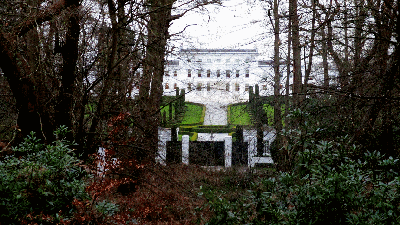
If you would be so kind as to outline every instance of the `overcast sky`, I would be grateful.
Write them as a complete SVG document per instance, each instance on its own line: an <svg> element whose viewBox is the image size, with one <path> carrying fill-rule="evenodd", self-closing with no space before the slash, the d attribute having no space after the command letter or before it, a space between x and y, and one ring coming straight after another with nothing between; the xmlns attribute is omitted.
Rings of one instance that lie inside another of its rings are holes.
<svg viewBox="0 0 400 225"><path fill-rule="evenodd" d="M268 45L268 40L265 40L267 29L262 21L266 18L261 6L257 3L248 3L249 0L224 0L222 6L211 5L202 10L196 10L186 14L185 16L173 22L170 29L171 34L179 32L189 25L180 37L173 37L171 41L174 46L184 48L257 48L261 52L262 46Z"/></svg>

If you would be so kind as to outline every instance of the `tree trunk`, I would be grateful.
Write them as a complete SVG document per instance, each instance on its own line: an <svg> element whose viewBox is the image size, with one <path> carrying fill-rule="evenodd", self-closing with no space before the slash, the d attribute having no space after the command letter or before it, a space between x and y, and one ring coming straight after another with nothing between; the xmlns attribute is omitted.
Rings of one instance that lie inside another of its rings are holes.
<svg viewBox="0 0 400 225"><path fill-rule="evenodd" d="M308 82L311 72L312 65L313 61L315 44L315 38L316 30L315 26L316 14L316 5L315 0L312 0L312 14L311 29L310 48L308 58L308 65L305 72L305 76L303 88L302 92L305 96L308 92Z"/></svg>
<svg viewBox="0 0 400 225"><path fill-rule="evenodd" d="M278 146L280 146L279 141L280 143L280 136L282 128L281 108L280 87L280 70L279 72L280 66L280 53L279 55L280 40L279 36L280 28L278 10L278 0L274 0L274 7L273 11L274 17L274 38L275 36L274 45L274 126L276 130Z"/></svg>
<svg viewBox="0 0 400 225"><path fill-rule="evenodd" d="M22 22L12 25L14 29L2 29L0 32L0 65L6 77L14 96L18 113L17 124L21 134L17 136L16 144L32 131L36 133L38 138L42 139L45 142L51 142L53 139L54 124L56 119L69 121L71 117L55 117L52 113L53 109L50 102L53 94L51 89L45 85L54 78L46 77L43 68L43 59L39 60L40 53L39 37L36 28L45 22L50 20L61 13L66 7L74 5L72 1L58 1L44 9L37 10L42 1L27 1L28 8L30 6L30 15ZM63 94L69 98L73 97L68 95L68 90L64 90ZM64 106L65 109L72 110L68 106ZM49 55L47 50L43 55ZM21 17L26 16L26 14L21 14ZM67 122L66 125L72 125ZM21 55L21 48L23 51Z"/></svg>
<svg viewBox="0 0 400 225"><path fill-rule="evenodd" d="M293 92L294 103L295 108L300 106L302 91L302 82L301 59L301 49L299 31L299 19L297 11L297 0L290 0L289 3L289 7L291 23L292 42L293 56Z"/></svg>
<svg viewBox="0 0 400 225"><path fill-rule="evenodd" d="M289 127L289 118L286 116L289 114L290 106L292 103L289 98L290 94L290 84L291 64L291 47L292 42L291 35L291 20L289 16L288 21L288 38L287 42L288 42L286 63L287 69L286 88L286 93L285 112L285 126L287 131ZM292 92L293 94L293 89Z"/></svg>
<svg viewBox="0 0 400 225"><path fill-rule="evenodd" d="M158 128L160 124L160 115L159 111L163 92L162 84L163 80L165 60L166 44L169 37L168 30L171 19L171 10L174 0L163 0L159 1L155 0L148 0L149 10L149 21L147 27L148 35L146 53L143 66L143 76L141 80L141 85L139 91L139 122L143 132L141 150L137 153L138 160L142 162L147 162L154 163L158 147Z"/></svg>
<svg viewBox="0 0 400 225"><path fill-rule="evenodd" d="M326 94L327 93L328 93L330 79L329 77L328 58L328 54L326 40L325 25L323 25L320 32L322 40L322 64L323 68L324 80L323 86Z"/></svg>
<svg viewBox="0 0 400 225"><path fill-rule="evenodd" d="M78 47L80 31L80 21L79 14L80 0L70 0L65 2L68 9L67 29L66 34L65 44L62 48L63 65L60 73L61 81L61 86L56 107L56 126L66 125L70 130L74 127L74 123L73 116L75 106L74 97L76 87L75 82L78 76L76 71L78 56ZM71 141L73 141L72 132L68 138Z"/></svg>
<svg viewBox="0 0 400 225"><path fill-rule="evenodd" d="M22 138L26 137L32 131L36 133L38 138L45 140L51 137L51 129L44 127L42 121L49 121L49 118L45 117L44 116L39 106L35 85L30 77L31 68L23 56L18 53L13 47L16 47L9 40L5 33L0 33L0 66L9 84L16 102L16 106L18 113L17 125L20 131L21 131L17 137L16 142L22 141Z"/></svg>

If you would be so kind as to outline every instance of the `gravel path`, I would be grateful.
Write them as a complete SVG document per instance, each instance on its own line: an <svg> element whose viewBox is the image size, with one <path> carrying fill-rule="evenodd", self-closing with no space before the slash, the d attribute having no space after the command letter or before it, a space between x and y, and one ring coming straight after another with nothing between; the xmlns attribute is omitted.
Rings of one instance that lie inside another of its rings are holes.
<svg viewBox="0 0 400 225"><path fill-rule="evenodd" d="M227 105L224 105L217 102L210 102L205 104L206 108L204 120L204 125L227 125Z"/></svg>
<svg viewBox="0 0 400 225"><path fill-rule="evenodd" d="M206 108L204 120L204 125L228 125L227 116L227 106L233 103L246 101L246 95L244 96L235 95L234 93L216 90L209 92L205 91L201 92L191 92L186 95L186 101L194 102L204 104ZM208 133L198 133L198 141L224 141L224 139L229 133L216 133L212 134Z"/></svg>
<svg viewBox="0 0 400 225"><path fill-rule="evenodd" d="M213 90L209 92L208 91L196 92L191 92L186 95L186 101L200 103L205 105L206 109L204 121L204 125L228 125L227 118L227 107L229 104L246 101L246 95L242 96L238 95L235 95L236 93L222 91L220 90Z"/></svg>

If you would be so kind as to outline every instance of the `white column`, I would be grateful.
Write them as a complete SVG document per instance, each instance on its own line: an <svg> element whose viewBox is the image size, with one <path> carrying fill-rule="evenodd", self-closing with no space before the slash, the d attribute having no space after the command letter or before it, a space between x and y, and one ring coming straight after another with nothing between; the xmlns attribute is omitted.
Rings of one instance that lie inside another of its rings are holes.
<svg viewBox="0 0 400 225"><path fill-rule="evenodd" d="M232 137L230 136L226 136L224 139L225 155L225 167L231 167L232 165Z"/></svg>
<svg viewBox="0 0 400 225"><path fill-rule="evenodd" d="M253 168L255 163L253 159L256 155L257 147L257 140L255 136L248 136L248 166Z"/></svg>
<svg viewBox="0 0 400 225"><path fill-rule="evenodd" d="M106 166L105 157L105 151L103 147L99 147L97 154L98 156L97 170L97 174L98 176L102 176L104 174L105 170L105 164Z"/></svg>
<svg viewBox="0 0 400 225"><path fill-rule="evenodd" d="M158 131L158 139L159 137L158 144L158 153L156 157L156 162L157 162L163 165L166 165L166 157L167 145L167 141L171 141L171 131L170 129L166 130L168 129L159 128Z"/></svg>
<svg viewBox="0 0 400 225"><path fill-rule="evenodd" d="M182 163L188 165L189 163L189 135L183 135L182 138Z"/></svg>

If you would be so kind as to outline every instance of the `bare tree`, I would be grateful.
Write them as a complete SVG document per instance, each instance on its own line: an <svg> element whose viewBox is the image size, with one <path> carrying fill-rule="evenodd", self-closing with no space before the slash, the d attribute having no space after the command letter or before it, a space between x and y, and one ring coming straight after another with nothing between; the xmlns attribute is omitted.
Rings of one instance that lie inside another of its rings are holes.
<svg viewBox="0 0 400 225"><path fill-rule="evenodd" d="M45 139L52 140L51 136L55 126L60 125L70 125L72 124L70 115L73 103L72 98L72 85L75 78L74 72L77 58L76 54L79 31L79 23L76 12L79 6L79 1L58 1L52 4L42 7L43 1L30 1L24 10L18 10L18 6L9 1L4 2L6 15L18 15L17 17L13 16L2 18L8 21L5 26L1 28L0 35L1 42L0 47L0 66L3 70L15 98L18 114L17 124L21 131L22 136L29 134L29 132L34 131ZM54 101L53 96L46 80L39 81L43 74L39 74L42 65L39 57L41 53L38 48L38 33L34 30L39 26L55 17L61 12L66 10L70 12L66 14L67 22L67 27L65 45L70 49L62 54L63 62L60 73L60 90L57 101L58 103L56 108L58 119L56 119L49 114L52 110L48 103L50 101ZM28 19L20 19L24 17Z"/></svg>
<svg viewBox="0 0 400 225"><path fill-rule="evenodd" d="M299 105L301 101L300 97L302 93L302 82L301 59L301 52L300 35L299 33L300 29L299 24L298 7L297 0L289 0L289 14L291 22L291 34L293 54L293 97L295 105Z"/></svg>
<svg viewBox="0 0 400 225"><path fill-rule="evenodd" d="M281 98L280 89L281 85L280 76L281 78L280 69L280 47L281 43L279 35L280 31L280 21L279 19L280 15L278 14L279 4L278 0L274 0L273 6L274 28L274 100L275 98L274 107L274 125L278 136L277 141L278 139L279 141L282 128L281 107Z"/></svg>
<svg viewBox="0 0 400 225"><path fill-rule="evenodd" d="M161 86L164 73L165 56L167 41L169 37L168 30L171 21L179 18L191 9L215 2L207 1L182 2L178 7L190 5L178 15L171 15L174 1L130 1L126 0L92 1L83 2L78 0L46 2L48 1L27 1L26 7L21 10L20 5L11 1L3 1L1 19L7 22L0 29L0 65L13 93L18 113L17 123L23 137L33 130L44 140L48 142L53 140L52 132L60 125L66 125L73 131L68 139L79 142L79 153L84 159L94 152L104 138L109 118L123 112L131 112L134 130L129 133L136 135L135 146L139 149L147 149L143 152L137 152L139 159L154 160L157 147L160 103L163 91ZM136 87L140 95L135 100L131 94ZM90 12L92 8L99 8L100 12ZM108 17L112 23L107 22Z"/></svg>

